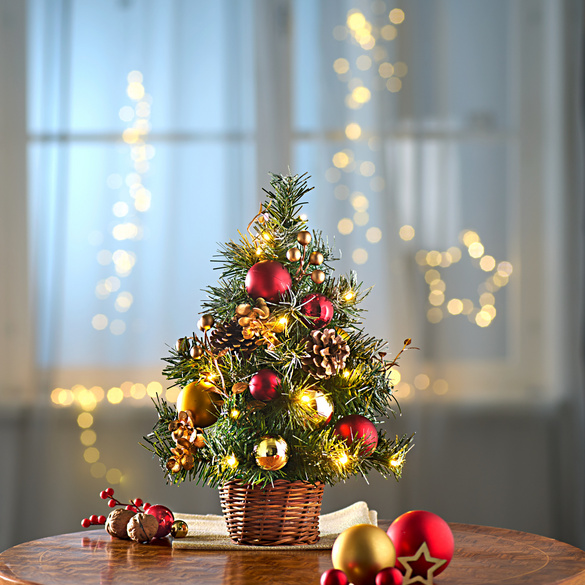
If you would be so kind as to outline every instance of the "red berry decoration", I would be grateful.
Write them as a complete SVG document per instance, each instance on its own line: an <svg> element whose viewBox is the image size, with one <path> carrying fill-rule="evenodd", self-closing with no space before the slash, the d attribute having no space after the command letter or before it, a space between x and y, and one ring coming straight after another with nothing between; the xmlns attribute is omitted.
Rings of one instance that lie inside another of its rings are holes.
<svg viewBox="0 0 585 585"><path fill-rule="evenodd" d="M355 414L344 417L337 422L335 426L335 431L338 436L344 440L349 447L356 440L364 439L364 446L360 454L365 457L370 454L376 449L378 442L378 433L373 423L363 416Z"/></svg>
<svg viewBox="0 0 585 585"><path fill-rule="evenodd" d="M171 531L172 525L175 519L171 510L163 505L153 505L148 508L147 514L155 517L159 523L159 528L154 537L158 539L167 536Z"/></svg>
<svg viewBox="0 0 585 585"><path fill-rule="evenodd" d="M432 582L433 577L444 571L447 567L452 558L454 550L454 540L452 532L448 524L436 514L420 510L405 513L396 519L389 527L387 533L396 548L396 567L403 571L406 581L418 577Z"/></svg>
<svg viewBox="0 0 585 585"><path fill-rule="evenodd" d="M375 579L375 585L402 585L403 581L403 575L397 568L393 567L387 567L378 572Z"/></svg>
<svg viewBox="0 0 585 585"><path fill-rule="evenodd" d="M333 568L326 571L321 575L320 581L320 585L349 585L349 581L347 575L341 570Z"/></svg>
<svg viewBox="0 0 585 585"><path fill-rule="evenodd" d="M91 527L91 522L90 519L86 518L85 518L81 521L81 526L85 528L88 528L90 525Z"/></svg>
<svg viewBox="0 0 585 585"><path fill-rule="evenodd" d="M313 293L304 297L302 300L301 312L305 315L312 318L305 320L306 324L314 329L322 328L330 322L334 313L333 303L324 295L317 293Z"/></svg>
<svg viewBox="0 0 585 585"><path fill-rule="evenodd" d="M261 369L250 379L249 386L250 392L255 399L261 401L269 401L275 398L280 394L279 387L281 380L277 374L273 371L268 369Z"/></svg>
<svg viewBox="0 0 585 585"><path fill-rule="evenodd" d="M251 297L255 299L262 297L267 301L273 302L277 302L280 296L290 289L292 283L292 279L290 274L283 265L276 261L262 261L253 265L248 271L245 281L245 286L246 290Z"/></svg>

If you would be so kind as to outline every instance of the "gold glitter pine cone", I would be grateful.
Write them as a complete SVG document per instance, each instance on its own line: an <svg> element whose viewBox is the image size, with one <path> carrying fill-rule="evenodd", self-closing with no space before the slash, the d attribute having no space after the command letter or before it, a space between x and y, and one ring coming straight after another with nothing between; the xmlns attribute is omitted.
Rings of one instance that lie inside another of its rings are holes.
<svg viewBox="0 0 585 585"><path fill-rule="evenodd" d="M234 321L221 323L217 324L215 328L209 337L210 345L217 351L228 349L233 351L244 357L249 357L256 347L255 339L248 339L244 337L242 326L235 320Z"/></svg>
<svg viewBox="0 0 585 585"><path fill-rule="evenodd" d="M350 353L350 349L348 345L338 333L333 329L313 330L306 339L306 343L305 348L307 352L301 359L303 370L317 378L325 379L337 374L345 367L346 360Z"/></svg>

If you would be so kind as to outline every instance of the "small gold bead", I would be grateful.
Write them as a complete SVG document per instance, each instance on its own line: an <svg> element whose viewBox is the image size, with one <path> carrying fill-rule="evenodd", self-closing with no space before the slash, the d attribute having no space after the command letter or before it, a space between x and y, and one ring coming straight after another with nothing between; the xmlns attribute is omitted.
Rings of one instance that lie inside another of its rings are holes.
<svg viewBox="0 0 585 585"><path fill-rule="evenodd" d="M295 262L300 260L301 256L301 252L298 248L294 247L288 250L286 254L288 260L292 262Z"/></svg>
<svg viewBox="0 0 585 585"><path fill-rule="evenodd" d="M308 245L311 241L312 238L310 232L305 230L306 231L302 231L297 234L297 240L300 244L304 246Z"/></svg>
<svg viewBox="0 0 585 585"><path fill-rule="evenodd" d="M325 273L321 270L316 269L318 270L314 270L311 274L311 279L312 279L314 283L319 284L323 283L325 279Z"/></svg>
<svg viewBox="0 0 585 585"><path fill-rule="evenodd" d="M214 319L212 315L206 314L199 319L198 323L198 327L201 331L205 331L209 329L213 326L214 322Z"/></svg>
<svg viewBox="0 0 585 585"><path fill-rule="evenodd" d="M309 257L309 263L313 265L320 265L324 262L324 257L322 253L317 251L312 251Z"/></svg>
<svg viewBox="0 0 585 585"><path fill-rule="evenodd" d="M193 346L190 351L190 354L193 359L197 359L201 357L203 355L204 351L202 347L200 346Z"/></svg>

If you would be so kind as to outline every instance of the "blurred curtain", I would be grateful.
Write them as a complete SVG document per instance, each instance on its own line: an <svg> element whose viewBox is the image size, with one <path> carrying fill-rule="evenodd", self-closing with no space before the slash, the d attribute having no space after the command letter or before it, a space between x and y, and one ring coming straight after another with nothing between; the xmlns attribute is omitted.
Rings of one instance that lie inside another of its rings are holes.
<svg viewBox="0 0 585 585"><path fill-rule="evenodd" d="M12 476L27 487L20 496L20 517L44 517L41 533L74 529L85 502L79 494L102 485L114 453L128 489L161 481L155 464L132 455L130 437L140 438L151 412L147 392L162 388L160 357L175 340L195 329L203 288L214 281L212 258L219 242L231 239L255 213L270 172L309 172L316 189L308 206L309 219L340 252L339 270L357 269L363 283L375 286L367 302L366 328L389 341L391 353L409 336L422 350L409 353L396 377L396 390L405 415L389 426L419 433L404 482L391 488L374 478L366 499L387 517L413 507L428 507L454 521L495 523L583 543L583 387L581 378L582 162L579 91L582 8L580 2L447 0L438 1L220 0L215 2L112 0L31 0L26 4L28 64L28 246L17 248L15 262L30 266L36 367L40 375L31 395L56 407L53 421L42 415L29 420L28 452L47 470L69 480L39 496L26 469ZM363 497L363 482L331 489L328 507ZM51 497L71 493L71 518L57 517ZM12 206L0 220L12 235L26 210ZM3 307L14 307L14 288L2 293ZM83 427L77 412L92 413L93 427ZM24 146L23 127L13 131Z"/></svg>

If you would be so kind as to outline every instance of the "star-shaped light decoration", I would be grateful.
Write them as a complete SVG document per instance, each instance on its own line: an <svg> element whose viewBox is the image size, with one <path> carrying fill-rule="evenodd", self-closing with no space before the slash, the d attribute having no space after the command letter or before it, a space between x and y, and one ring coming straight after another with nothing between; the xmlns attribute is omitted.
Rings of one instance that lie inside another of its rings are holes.
<svg viewBox="0 0 585 585"><path fill-rule="evenodd" d="M431 556L427 543L424 542L413 556L403 557L398 557L397 560L401 563L405 570L403 585L410 585L415 583L419 583L423 585L433 585L433 577L435 572L448 561L445 559L435 558Z"/></svg>

